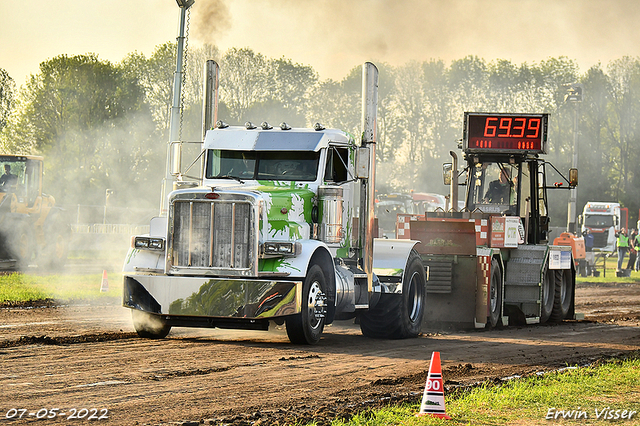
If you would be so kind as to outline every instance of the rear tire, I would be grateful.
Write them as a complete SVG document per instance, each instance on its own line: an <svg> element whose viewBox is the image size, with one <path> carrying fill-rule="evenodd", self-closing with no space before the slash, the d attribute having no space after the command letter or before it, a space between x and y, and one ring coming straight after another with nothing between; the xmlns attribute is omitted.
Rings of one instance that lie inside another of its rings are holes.
<svg viewBox="0 0 640 426"><path fill-rule="evenodd" d="M134 309L132 311L132 317L134 328L139 337L153 339L161 339L166 337L169 333L171 329L171 326L166 324L159 316L142 311Z"/></svg>
<svg viewBox="0 0 640 426"><path fill-rule="evenodd" d="M553 309L550 320L554 322L560 322L567 317L570 309L573 296L572 274L570 269L563 270L555 270L555 291Z"/></svg>
<svg viewBox="0 0 640 426"><path fill-rule="evenodd" d="M302 302L301 313L287 318L286 321L286 330L291 343L298 344L306 344L313 345L319 342L323 331L326 315L326 281L322 268L318 265L314 263L309 269L303 285Z"/></svg>
<svg viewBox="0 0 640 426"><path fill-rule="evenodd" d="M420 334L426 299L426 276L421 256L413 249L408 258L402 285L402 294L381 294L379 302L376 306L360 316L360 327L363 335L372 338L396 339L416 337Z"/></svg>

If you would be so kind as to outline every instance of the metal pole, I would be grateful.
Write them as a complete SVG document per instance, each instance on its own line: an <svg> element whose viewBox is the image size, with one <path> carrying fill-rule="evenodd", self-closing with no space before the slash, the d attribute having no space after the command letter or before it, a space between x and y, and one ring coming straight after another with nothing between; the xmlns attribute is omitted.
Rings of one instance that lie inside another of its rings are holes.
<svg viewBox="0 0 640 426"><path fill-rule="evenodd" d="M576 225L576 221L577 187L575 187L570 190L570 197L568 209L568 218L567 231L573 233L577 233ZM578 113L579 103L575 101L574 129L573 154L572 167L577 169L578 165Z"/></svg>
<svg viewBox="0 0 640 426"><path fill-rule="evenodd" d="M180 8L180 17L177 42L176 69L174 73L173 98L170 116L170 135L167 144L167 149L165 173L165 178L163 179L160 212L160 216L167 216L168 203L167 196L173 186L174 179L171 173L171 143L178 140L179 136L180 120L180 105L183 74L182 70L183 62L184 40L186 14L187 10L192 4L181 5L179 1Z"/></svg>

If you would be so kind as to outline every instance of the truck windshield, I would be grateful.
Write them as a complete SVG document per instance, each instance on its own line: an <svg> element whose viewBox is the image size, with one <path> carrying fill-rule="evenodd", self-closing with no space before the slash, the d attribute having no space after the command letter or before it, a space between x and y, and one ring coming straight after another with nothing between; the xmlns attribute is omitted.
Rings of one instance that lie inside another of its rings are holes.
<svg viewBox="0 0 640 426"><path fill-rule="evenodd" d="M588 227L610 227L614 226L613 219L613 215L600 215L587 214L585 217L584 225Z"/></svg>
<svg viewBox="0 0 640 426"><path fill-rule="evenodd" d="M210 179L223 178L232 178L262 180L289 181L316 181L319 161L319 152L307 151L247 151L225 150L209 150L207 157L206 178Z"/></svg>

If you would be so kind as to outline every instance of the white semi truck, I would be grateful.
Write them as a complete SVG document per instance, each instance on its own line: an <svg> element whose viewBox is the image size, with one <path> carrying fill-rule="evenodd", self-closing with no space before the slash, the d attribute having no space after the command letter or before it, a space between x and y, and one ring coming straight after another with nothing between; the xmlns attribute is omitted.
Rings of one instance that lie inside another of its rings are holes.
<svg viewBox="0 0 640 426"><path fill-rule="evenodd" d="M621 207L619 203L609 202L598 202L590 201L585 204L582 214L579 219L581 224L581 230L583 233L588 229L594 236L593 246L595 250L610 252L616 251L616 233L622 228L627 228L628 222L628 209Z"/></svg>
<svg viewBox="0 0 640 426"><path fill-rule="evenodd" d="M123 305L131 310L136 331L141 337L162 338L175 326L268 330L271 324L285 324L289 338L293 343L314 344L320 340L324 326L336 320L358 317L362 333L373 338L403 338L419 335L425 310L426 272L413 240L373 239L376 124L378 72L373 63L363 65L363 90L362 137L358 142L348 133L316 124L313 129L292 128L285 123L277 127L264 123L260 125L230 126L220 121L211 130L205 116L206 135L202 143L203 172L199 183L177 185L187 188L174 190L166 196L167 215L152 220L149 234L134 237L124 265L124 286ZM216 111L217 91L206 88L205 111ZM204 82L217 89L218 68L212 66Z"/></svg>

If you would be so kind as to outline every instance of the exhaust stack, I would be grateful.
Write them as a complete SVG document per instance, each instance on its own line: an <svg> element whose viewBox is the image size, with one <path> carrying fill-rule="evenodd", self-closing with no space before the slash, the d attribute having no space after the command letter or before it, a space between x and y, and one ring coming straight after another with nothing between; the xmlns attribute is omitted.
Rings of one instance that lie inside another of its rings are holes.
<svg viewBox="0 0 640 426"><path fill-rule="evenodd" d="M374 220L375 178L375 148L377 140L377 115L378 93L378 69L373 63L367 62L363 65L362 112L362 136L360 153L368 152L368 176L361 180L360 219L360 243L363 269L367 275L368 281L368 290L371 295L373 288L373 242Z"/></svg>
<svg viewBox="0 0 640 426"><path fill-rule="evenodd" d="M451 176L450 193L450 210L454 212L458 211L458 159L456 153L452 151L449 151L453 161L452 164Z"/></svg>
<svg viewBox="0 0 640 426"><path fill-rule="evenodd" d="M203 142L206 135L207 130L211 130L217 121L219 94L219 82L220 72L219 65L213 60L207 60L204 67L203 90Z"/></svg>

